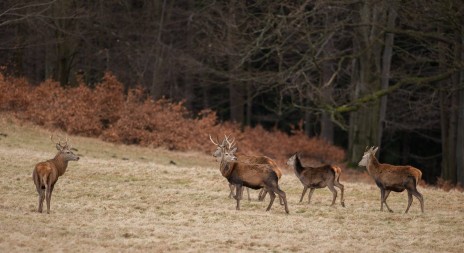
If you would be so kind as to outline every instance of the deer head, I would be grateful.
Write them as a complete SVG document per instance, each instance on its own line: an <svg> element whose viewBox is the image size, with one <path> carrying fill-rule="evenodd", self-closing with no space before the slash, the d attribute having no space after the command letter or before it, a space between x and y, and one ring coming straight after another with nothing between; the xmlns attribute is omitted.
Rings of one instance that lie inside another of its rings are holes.
<svg viewBox="0 0 464 253"><path fill-rule="evenodd" d="M374 157L378 149L378 147L374 147L374 146L370 148L366 147L366 151L365 151L361 160L358 164L359 166L363 166L367 167L369 164L372 157L373 155Z"/></svg>
<svg viewBox="0 0 464 253"><path fill-rule="evenodd" d="M77 161L81 158L75 154L73 152L70 144L68 144L68 139L67 135L66 138L64 142L61 141L61 139L60 137L58 142L57 142L53 140L53 135L51 135L50 140L56 145L56 149L60 152L58 154L63 160L68 161Z"/></svg>
<svg viewBox="0 0 464 253"><path fill-rule="evenodd" d="M229 137L225 135L225 139L223 140L221 144L219 144L219 141L217 137L215 142L212 138L210 134L209 136L210 140L213 144L217 146L216 150L212 154L219 162L223 155L227 156L225 157L226 161L229 157L234 156L235 159L230 158L232 162L232 160L236 160L236 159L235 155L234 154L237 150L237 149L234 145L234 140L230 141L229 142Z"/></svg>
<svg viewBox="0 0 464 253"><path fill-rule="evenodd" d="M294 166L295 163L298 158L299 160L299 153L297 152L295 153L287 160L286 164L290 166Z"/></svg>

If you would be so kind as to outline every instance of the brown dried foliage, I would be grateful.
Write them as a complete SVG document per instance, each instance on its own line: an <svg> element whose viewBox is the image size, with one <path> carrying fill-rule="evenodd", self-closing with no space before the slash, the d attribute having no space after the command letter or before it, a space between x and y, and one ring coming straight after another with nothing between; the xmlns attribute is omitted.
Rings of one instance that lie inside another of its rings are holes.
<svg viewBox="0 0 464 253"><path fill-rule="evenodd" d="M106 74L101 82L93 89L82 83L75 87L63 88L56 82L48 80L37 86L32 86L24 79L8 77L0 74L0 111L13 113L19 119L31 122L52 129L60 129L70 134L101 138L108 141L127 144L135 144L154 147L163 147L173 150L196 150L206 152L210 152L214 149L209 141L208 134L221 138L225 134L233 136L239 145L240 152L251 155L266 155L275 159L282 163L294 152L300 151L308 158L328 163L341 162L344 158L344 150L329 144L317 138L310 138L305 135L300 126L294 129L291 136L278 130L267 131L262 126L252 127L246 127L242 132L238 125L229 122L219 123L215 111L205 110L194 116L185 108L181 102L176 103L163 99L155 101L150 98L139 88L129 90L126 96L123 85L111 74Z"/></svg>

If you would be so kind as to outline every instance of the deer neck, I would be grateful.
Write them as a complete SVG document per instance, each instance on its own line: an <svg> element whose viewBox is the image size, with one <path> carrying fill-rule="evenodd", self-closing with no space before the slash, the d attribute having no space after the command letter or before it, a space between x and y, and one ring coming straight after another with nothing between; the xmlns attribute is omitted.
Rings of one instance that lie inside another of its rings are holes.
<svg viewBox="0 0 464 253"><path fill-rule="evenodd" d="M231 175L232 169L234 165L232 163L234 162L228 162L223 159L222 158L220 165L220 171L223 176L227 178L227 177Z"/></svg>
<svg viewBox="0 0 464 253"><path fill-rule="evenodd" d="M55 159L52 160L54 164L57 169L58 173L58 176L60 176L64 174L66 170L68 165L68 161L64 159L60 152L53 158Z"/></svg>
<svg viewBox="0 0 464 253"><path fill-rule="evenodd" d="M294 165L294 169L297 176L299 176L304 170L304 168L301 163L301 162L297 155L295 158Z"/></svg>
<svg viewBox="0 0 464 253"><path fill-rule="evenodd" d="M368 164L367 169L370 175L373 176L377 175L380 171L380 164L375 155L371 154Z"/></svg>

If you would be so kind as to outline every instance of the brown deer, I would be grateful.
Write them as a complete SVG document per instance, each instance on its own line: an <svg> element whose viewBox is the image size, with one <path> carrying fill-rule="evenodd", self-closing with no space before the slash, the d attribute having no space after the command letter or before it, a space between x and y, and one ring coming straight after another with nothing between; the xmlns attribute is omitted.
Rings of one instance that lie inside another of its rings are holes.
<svg viewBox="0 0 464 253"><path fill-rule="evenodd" d="M286 194L279 188L277 175L270 164L248 164L237 162L237 158L234 153L238 150L230 145L226 146L222 147L220 161L220 173L227 179L229 183L235 185L236 193L234 197L237 202L236 209L240 211L240 202L242 194L243 186L254 189L260 189L264 188L270 195L270 203L266 210L269 211L274 201L276 193L283 199L286 213L289 213L286 198ZM209 138L215 144L213 140Z"/></svg>
<svg viewBox="0 0 464 253"><path fill-rule="evenodd" d="M337 166L325 165L318 167L304 167L301 163L298 153L296 153L288 159L287 164L293 168L296 175L300 180L304 187L300 200L301 203L308 188L311 188L308 197L308 203L310 203L312 195L315 189L328 187L333 194L333 198L331 206L334 206L337 196L337 192L334 186L337 186L341 191L341 197L340 202L343 207L345 207L344 198L344 186L339 182L339 178L341 173L341 169Z"/></svg>
<svg viewBox="0 0 464 253"><path fill-rule="evenodd" d="M36 164L32 175L39 197L38 210L41 214L43 207L43 203L45 196L46 191L47 212L49 215L50 211L50 207L51 197L54 187L54 186L58 179L58 177L63 175L66 171L68 165L68 161L78 161L79 157L73 153L67 139L62 145L61 141L56 143L53 140L53 134L50 138L55 145L58 151L54 158L41 163Z"/></svg>
<svg viewBox="0 0 464 253"><path fill-rule="evenodd" d="M396 166L388 164L380 164L375 155L378 149L373 147L368 150L366 146L366 150L358 166L362 166L366 167L368 172L375 181L376 185L380 188L381 194L381 206L380 210L383 211L383 203L387 207L388 211L393 212L388 206L386 201L391 191L397 192L401 192L406 189L408 193L408 205L405 213L407 213L412 203L414 195L420 202L422 212L424 212L423 195L417 191L417 185L421 179L422 173L420 170L411 166Z"/></svg>
<svg viewBox="0 0 464 253"><path fill-rule="evenodd" d="M250 164L267 164L271 165L273 169L276 173L279 179L280 179L282 175L282 171L274 160L266 156L256 156L240 155L236 155L238 161L243 163ZM232 148L234 148L236 144L234 143L235 139L231 140L226 136L220 145L218 141L214 142L210 135L210 139L217 147L215 151L212 155L216 158L221 157L222 153L222 148L228 145ZM263 201L267 192L262 188L258 196L259 201ZM230 191L229 198L234 197L234 191L235 187L231 184L229 184ZM250 200L249 188L247 188L248 200ZM281 204L283 204L282 200L280 199Z"/></svg>

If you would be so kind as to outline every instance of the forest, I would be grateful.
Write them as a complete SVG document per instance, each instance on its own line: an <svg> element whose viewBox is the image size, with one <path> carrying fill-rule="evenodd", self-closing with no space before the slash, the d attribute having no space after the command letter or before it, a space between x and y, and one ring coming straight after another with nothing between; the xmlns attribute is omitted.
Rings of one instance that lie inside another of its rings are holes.
<svg viewBox="0 0 464 253"><path fill-rule="evenodd" d="M464 186L464 5L459 0L412 0L408 1L366 0L245 1L165 0L2 0L0 4L0 64L2 75L13 78L23 78L35 86L52 79L65 89L76 89L83 84L89 89L97 89L111 73L123 86L122 90L127 93L140 86L153 101L169 101L183 104L192 117L206 110L212 110L219 121L236 123L243 130L257 126L273 131L277 130L291 134L298 125L305 136L316 137L346 150L346 163L355 168L367 146L380 146L380 161L393 164L409 164L422 169L425 182L433 184L440 180ZM10 86L4 86L4 90L12 90ZM17 83L1 80L5 84Z"/></svg>

